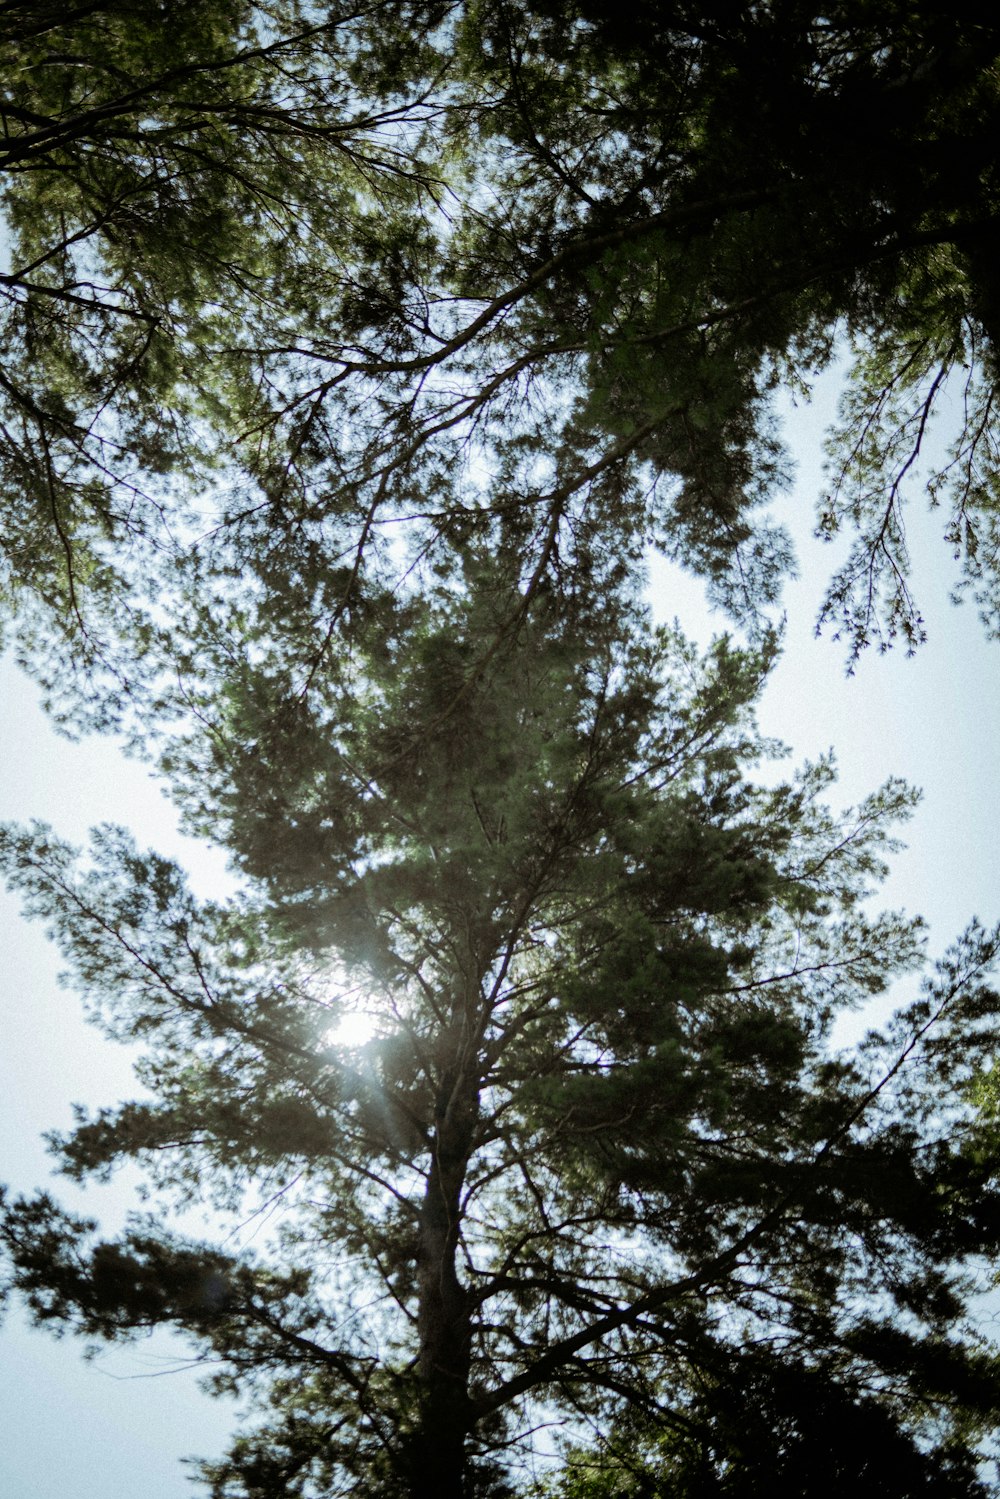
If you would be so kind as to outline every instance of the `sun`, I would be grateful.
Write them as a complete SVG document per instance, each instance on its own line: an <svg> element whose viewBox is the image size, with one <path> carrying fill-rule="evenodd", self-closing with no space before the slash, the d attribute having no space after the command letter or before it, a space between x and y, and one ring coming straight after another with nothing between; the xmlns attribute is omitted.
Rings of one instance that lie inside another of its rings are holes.
<svg viewBox="0 0 1000 1499"><path fill-rule="evenodd" d="M351 1047L361 1047L373 1040L378 1032L380 1017L370 1010L358 1007L344 1010L336 1022L327 1033L328 1041L337 1045Z"/></svg>

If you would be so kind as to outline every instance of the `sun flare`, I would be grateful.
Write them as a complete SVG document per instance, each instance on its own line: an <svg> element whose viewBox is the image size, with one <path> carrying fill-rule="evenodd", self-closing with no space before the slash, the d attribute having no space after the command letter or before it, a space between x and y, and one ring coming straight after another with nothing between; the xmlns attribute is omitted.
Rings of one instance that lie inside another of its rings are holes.
<svg viewBox="0 0 1000 1499"><path fill-rule="evenodd" d="M327 1033L327 1040L333 1044L351 1047L361 1047L375 1038L379 1028L379 1017L372 1010L361 1008L350 1008L343 1011L337 1021Z"/></svg>

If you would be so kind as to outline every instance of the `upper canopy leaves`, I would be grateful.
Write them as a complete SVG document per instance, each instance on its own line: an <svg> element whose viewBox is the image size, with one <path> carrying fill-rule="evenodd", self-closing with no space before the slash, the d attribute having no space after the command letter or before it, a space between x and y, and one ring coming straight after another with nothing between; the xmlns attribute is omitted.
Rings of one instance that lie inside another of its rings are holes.
<svg viewBox="0 0 1000 1499"><path fill-rule="evenodd" d="M105 677L106 712L135 685L135 654L146 646L141 608L157 558L167 561L188 527L212 523L191 492L206 488L256 400L262 370L250 353L263 327L308 321L342 252L351 259L352 220L363 226L395 197L411 202L424 177L416 154L427 107L406 84L421 53L420 30L434 19L433 7L384 4L369 11L298 3L118 4L6 7L0 17L0 45L5 54L0 182L9 241L0 294L4 362L0 380L0 479L5 497L2 580L37 671L48 648ZM57 702L60 667L48 666Z"/></svg>
<svg viewBox="0 0 1000 1499"><path fill-rule="evenodd" d="M547 525L573 495L604 508L637 545L650 538L706 575L726 605L750 620L775 597L789 549L758 512L785 470L768 409L778 382L809 384L844 328L859 349L820 522L827 535L846 525L858 540L823 606L855 646L922 633L909 586L900 508L932 415L958 381L966 395L954 457L934 482L949 507L944 531L993 618L995 237L996 29L954 8L846 4L820 14L786 3L730 15L689 4L633 8L625 29L613 6L379 4L358 11L283 5L171 6L169 27L156 5L3 13L10 57L1 161L12 244L5 299L1 456L8 502L4 557L36 665L58 700L66 678L38 664L43 640L106 669L104 715L134 690L150 627L140 599L171 576L170 555L221 524L243 562L334 520L346 552L335 612L349 609L364 557L410 515L444 568L488 516L515 507L545 520L527 542L544 573L553 567Z"/></svg>

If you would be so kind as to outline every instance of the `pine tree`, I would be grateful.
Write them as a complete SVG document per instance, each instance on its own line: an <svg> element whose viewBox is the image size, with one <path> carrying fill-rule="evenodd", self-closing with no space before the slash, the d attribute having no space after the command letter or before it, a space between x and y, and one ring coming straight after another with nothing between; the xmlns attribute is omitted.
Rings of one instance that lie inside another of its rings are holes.
<svg viewBox="0 0 1000 1499"><path fill-rule="evenodd" d="M365 619L302 681L313 639L296 595L255 603L244 589L192 622L188 714L167 764L192 823L224 839L248 884L232 905L198 905L174 866L106 827L83 864L46 828L4 832L6 874L56 934L95 1018L113 1037L142 1044L141 1097L87 1116L54 1147L70 1177L103 1176L126 1159L140 1163L157 1205L111 1242L45 1195L8 1204L2 1224L9 1283L41 1322L110 1340L166 1323L184 1331L211 1362L210 1387L255 1398L261 1419L203 1474L215 1499L356 1492L442 1499L522 1492L534 1432L549 1419L607 1432L638 1418L694 1438L708 1420L736 1447L761 1392L785 1410L792 1368L834 1409L868 1420L896 1452L925 1451L947 1494L980 1495L976 1443L997 1415L995 1356L965 1319L972 1267L997 1250L1000 1201L967 1086L989 1055L999 1000L983 981L997 941L974 928L884 1032L847 1051L832 1044L835 1019L922 962L921 923L864 906L913 794L892 782L843 819L825 807L833 770L825 762L771 788L750 778L762 745L751 712L767 659L719 641L703 662L677 633L648 626L615 532L579 523L563 579L531 584L516 536L466 546L461 580L416 567L409 592L365 593ZM275 1209L279 1225L266 1252L190 1240L170 1223L170 1206L200 1201L226 1216ZM371 1040L338 1040L338 1023L355 1005L375 1017Z"/></svg>

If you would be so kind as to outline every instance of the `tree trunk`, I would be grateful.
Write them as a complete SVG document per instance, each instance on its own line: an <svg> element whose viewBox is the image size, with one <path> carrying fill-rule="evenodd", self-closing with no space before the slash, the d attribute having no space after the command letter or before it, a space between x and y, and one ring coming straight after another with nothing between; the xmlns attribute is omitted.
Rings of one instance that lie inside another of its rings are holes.
<svg viewBox="0 0 1000 1499"><path fill-rule="evenodd" d="M466 1480L466 1437L469 1429L470 1299L456 1272L462 1192L478 1106L476 1097L455 1098L457 1090L447 1089L451 1095L437 1119L432 1160L421 1215L418 1266L418 1309L420 1410L410 1483L411 1499L468 1499Z"/></svg>

